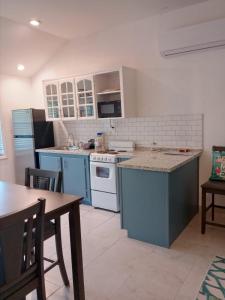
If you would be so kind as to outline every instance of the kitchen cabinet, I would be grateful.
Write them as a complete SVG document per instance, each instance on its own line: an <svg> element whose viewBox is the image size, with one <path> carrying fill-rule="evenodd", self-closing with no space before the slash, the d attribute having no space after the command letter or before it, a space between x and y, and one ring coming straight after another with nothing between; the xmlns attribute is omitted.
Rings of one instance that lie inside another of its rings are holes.
<svg viewBox="0 0 225 300"><path fill-rule="evenodd" d="M118 196L120 207L120 218L121 228L125 228L123 226L123 219L122 217L123 213L123 209L122 192L122 170L121 168L117 168L117 182L118 192ZM118 157L117 162L119 163L130 159L132 157Z"/></svg>
<svg viewBox="0 0 225 300"><path fill-rule="evenodd" d="M78 114L78 118L79 120L86 119L95 119L96 117L96 113L95 100L94 93L93 76L82 76L84 77L79 77L75 78L76 90L77 108Z"/></svg>
<svg viewBox="0 0 225 300"><path fill-rule="evenodd" d="M56 80L52 81L44 81L43 86L45 102L46 119L50 121L61 119L60 105L59 94L58 85L58 81Z"/></svg>
<svg viewBox="0 0 225 300"><path fill-rule="evenodd" d="M64 193L70 194L79 195L83 196L85 200L84 202L91 198L90 197L88 189L90 189L89 174L89 162L87 159L80 157L64 157L62 158L63 172L63 181Z"/></svg>
<svg viewBox="0 0 225 300"><path fill-rule="evenodd" d="M43 169L53 171L62 171L61 158L56 156L42 155L44 154L40 155L39 154L39 159L40 169Z"/></svg>
<svg viewBox="0 0 225 300"><path fill-rule="evenodd" d="M94 78L95 94L97 110L97 118L105 118L112 119L114 114L117 114L116 118L135 117L136 115L137 104L136 101L136 89L135 80L136 74L135 70L130 68L124 67L120 67L107 71L94 74ZM117 113L113 112L113 106L116 105ZM103 111L100 110L102 106Z"/></svg>
<svg viewBox="0 0 225 300"><path fill-rule="evenodd" d="M160 171L156 171L131 168L119 168L119 179L121 210L121 228L126 229L128 233L128 237L164 247L169 247L176 239L192 219L198 213L199 195L199 158L197 157L192 160L170 172Z"/></svg>
<svg viewBox="0 0 225 300"><path fill-rule="evenodd" d="M64 79L59 81L59 90L61 109L61 116L62 120L68 120L75 119L77 118L76 111L76 107L75 90L74 79L72 78L68 78L70 79Z"/></svg>
<svg viewBox="0 0 225 300"><path fill-rule="evenodd" d="M103 117L111 119L114 118L113 108L113 104L119 103L119 108L117 107L119 110L119 114L117 114L116 118L135 117L137 108L136 99L136 87L135 80L136 73L133 69L125 67L120 67L102 72L98 72L81 76L71 76L67 78L43 81L43 86L45 102L46 116L47 120L77 120L98 119ZM97 107L102 107L103 112L99 114ZM102 103L110 105L104 105L104 107L99 104Z"/></svg>
<svg viewBox="0 0 225 300"><path fill-rule="evenodd" d="M63 192L69 194L80 195L84 197L82 203L86 204L91 205L91 194L90 179L89 160L89 156L85 155L68 155L62 154L44 153L40 152L39 155L40 169L50 170L57 171L62 171L63 180L62 187Z"/></svg>

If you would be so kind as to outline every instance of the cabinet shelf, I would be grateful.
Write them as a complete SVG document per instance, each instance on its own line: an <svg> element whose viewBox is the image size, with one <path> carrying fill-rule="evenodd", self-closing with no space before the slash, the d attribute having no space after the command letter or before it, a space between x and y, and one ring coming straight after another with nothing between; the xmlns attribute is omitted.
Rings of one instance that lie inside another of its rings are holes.
<svg viewBox="0 0 225 300"><path fill-rule="evenodd" d="M105 90L107 91L98 92L97 95L101 95L114 94L118 94L122 91L118 90Z"/></svg>
<svg viewBox="0 0 225 300"><path fill-rule="evenodd" d="M92 90L85 90L81 91L77 91L77 94L92 93L94 91Z"/></svg>

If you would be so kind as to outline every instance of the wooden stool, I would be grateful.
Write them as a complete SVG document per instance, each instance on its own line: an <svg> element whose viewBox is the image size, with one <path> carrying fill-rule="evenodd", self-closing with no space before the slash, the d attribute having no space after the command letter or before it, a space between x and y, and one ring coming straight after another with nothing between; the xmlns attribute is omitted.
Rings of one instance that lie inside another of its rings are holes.
<svg viewBox="0 0 225 300"><path fill-rule="evenodd" d="M212 221L214 221L214 215L215 207L218 208L225 209L225 206L215 205L215 196L216 194L221 195L225 195L225 182L221 181L209 181L200 186L202 187L202 216L201 231L203 235L205 232L206 224L214 226L221 227L225 228L225 224L216 223L216 222L211 222L206 220L206 214L209 209L212 208L212 213L211 217ZM206 194L209 193L212 195L212 201L210 205L208 206L206 206Z"/></svg>

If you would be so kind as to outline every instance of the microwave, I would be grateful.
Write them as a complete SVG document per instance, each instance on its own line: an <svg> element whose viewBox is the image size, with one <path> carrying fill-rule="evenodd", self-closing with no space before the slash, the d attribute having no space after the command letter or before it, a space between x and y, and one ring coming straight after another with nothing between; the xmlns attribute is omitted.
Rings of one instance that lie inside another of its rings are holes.
<svg viewBox="0 0 225 300"><path fill-rule="evenodd" d="M97 106L98 112L98 118L111 118L122 117L121 108L121 100L116 100L112 101L104 101L98 102Z"/></svg>

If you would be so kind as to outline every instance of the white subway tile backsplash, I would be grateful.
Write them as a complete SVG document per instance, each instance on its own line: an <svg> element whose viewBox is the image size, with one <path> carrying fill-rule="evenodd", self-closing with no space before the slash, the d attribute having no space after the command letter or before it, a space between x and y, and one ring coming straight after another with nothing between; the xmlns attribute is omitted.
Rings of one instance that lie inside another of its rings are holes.
<svg viewBox="0 0 225 300"><path fill-rule="evenodd" d="M76 141L81 141L85 142L91 138L95 138L97 132L104 132L106 141L107 142L111 140L133 140L138 146L151 147L156 142L156 146L173 147L180 147L203 148L203 114L196 114L192 115L188 114L189 115L173 115L131 118L115 120L110 121L108 120L97 120L75 121L63 122L68 132L73 134ZM55 128L57 144L65 144L67 140L64 132L58 123ZM111 128L112 125L114 129Z"/></svg>

